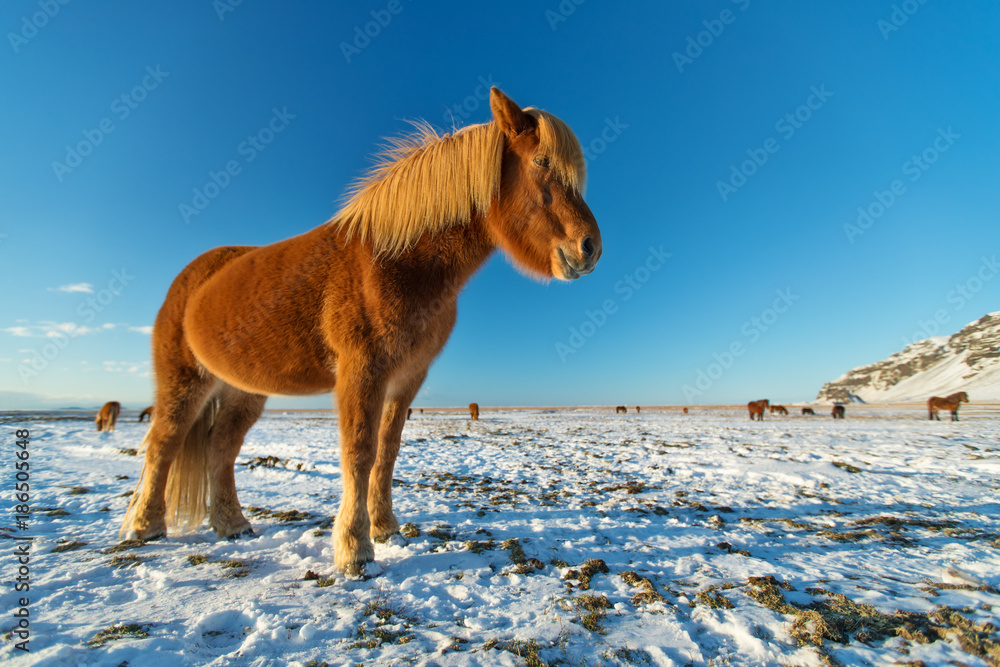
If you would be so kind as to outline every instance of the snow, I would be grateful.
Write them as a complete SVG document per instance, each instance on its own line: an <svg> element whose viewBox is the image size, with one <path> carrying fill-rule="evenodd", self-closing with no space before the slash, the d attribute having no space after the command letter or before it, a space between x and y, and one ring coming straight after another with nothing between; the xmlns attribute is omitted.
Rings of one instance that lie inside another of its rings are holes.
<svg viewBox="0 0 1000 667"><path fill-rule="evenodd" d="M818 648L799 644L791 634L792 618L752 599L749 578L771 575L795 589L781 591L789 603L804 605L823 599L818 587L889 614L898 609L926 613L940 606L960 609L972 622L1000 624L1000 423L996 406L963 405L961 422L928 422L922 410L849 405L845 421L795 415L750 423L744 409L649 410L621 417L608 410L486 410L478 423L458 413L427 411L407 423L395 474L394 505L399 521L417 524L421 535L376 547L377 566L367 580L350 580L332 571L331 530L318 524L335 514L340 493L336 416L316 412L269 413L250 431L236 470L243 506L310 513L310 518L290 523L247 511L257 536L220 542L206 529L110 554L142 460L120 451L138 446L148 426L122 418L115 434L97 434L89 421L23 413L3 419L9 443L16 428L29 428L32 478L31 654L21 655L5 637L0 659L24 665L250 665L363 664L522 665L532 649L547 663L584 664L722 665L823 664ZM821 649L844 664L945 663L988 664L964 650L954 637L923 644L896 636L840 644L827 640ZM10 538L2 541L3 634L14 628L13 557ZM142 634L88 646L95 634L118 624L138 624ZM634 600L643 589L621 577L627 571L648 580L664 600ZM586 629L585 595L606 596L609 608L600 610ZM601 558L609 571L592 573L588 590L580 587L580 565ZM5 493L2 537L14 535L11 493ZM543 568L512 563L511 538ZM853 522L887 515L905 521L899 527ZM13 455L3 458L3 489L12 489ZM244 465L257 456L288 460L274 467ZM857 540L837 541L820 533L835 535L874 531ZM331 586L303 579L307 572L334 577ZM709 606L706 591L728 600L732 608ZM51 549L75 540L86 546L56 554Z"/></svg>
<svg viewBox="0 0 1000 667"><path fill-rule="evenodd" d="M951 356L915 375L905 379L893 386L881 391L865 388L858 389L858 394L868 402L896 402L925 401L932 396L947 396L960 391L967 391L971 401L1000 401L1000 362L977 372L970 368L963 356Z"/></svg>

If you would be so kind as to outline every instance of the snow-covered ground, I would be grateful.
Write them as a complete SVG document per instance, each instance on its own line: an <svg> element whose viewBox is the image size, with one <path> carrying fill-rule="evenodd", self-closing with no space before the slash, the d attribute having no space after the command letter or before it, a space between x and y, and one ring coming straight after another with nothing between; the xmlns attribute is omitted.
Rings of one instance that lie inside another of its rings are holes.
<svg viewBox="0 0 1000 667"><path fill-rule="evenodd" d="M406 427L394 485L395 513L420 531L407 544L376 546L381 575L361 581L333 574L330 524L340 493L336 417L319 413L269 414L252 429L238 463L237 484L257 536L218 542L208 530L117 551L117 532L142 460L122 451L138 447L147 426L124 414L115 434L96 434L90 421L31 414L4 417L1 634L13 629L17 597L29 597L31 653L23 656L5 633L0 660L11 664L139 666L217 665L534 664L772 665L777 664L999 664L1000 650L1000 409L962 407L962 422L929 422L920 408L849 407L846 421L794 415L751 424L743 410L648 411L616 417L612 410L486 411L477 423L458 413L416 414ZM14 428L31 429L30 593L14 593L16 565L13 484Z"/></svg>

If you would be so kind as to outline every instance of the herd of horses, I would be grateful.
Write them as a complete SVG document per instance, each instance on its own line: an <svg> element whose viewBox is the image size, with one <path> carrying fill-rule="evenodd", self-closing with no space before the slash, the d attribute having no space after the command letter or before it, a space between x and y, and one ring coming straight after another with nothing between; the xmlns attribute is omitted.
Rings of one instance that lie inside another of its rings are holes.
<svg viewBox="0 0 1000 667"><path fill-rule="evenodd" d="M934 396L928 399L927 403L929 420L941 420L937 412L945 410L950 412L952 421L959 421L958 412L960 404L969 400L966 392L958 392L943 398ZM751 421L756 420L763 421L764 413L768 408L772 416L776 414L789 415L787 408L781 405L771 405L768 399L748 402L747 407ZM843 404L837 403L832 406L831 415L833 419L845 419L846 409ZM812 407L803 407L800 413L804 416L816 415Z"/></svg>
<svg viewBox="0 0 1000 667"><path fill-rule="evenodd" d="M497 88L490 89L491 121L440 135L428 124L419 122L413 135L393 141L376 156L377 164L349 190L346 203L334 217L311 231L270 245L217 247L197 257L173 280L151 332L157 405L143 443L144 464L119 533L127 539L145 541L197 529L206 520L220 539L254 533L237 496L234 467L247 432L260 417L269 395L335 394L339 413L342 496L333 527L334 567L350 576L364 576L374 559L374 542L403 539L392 505L391 489L402 429L431 363L443 348L456 321L458 297L464 284L498 250L525 274L540 280L575 280L592 272L602 253L601 231L583 196L587 170L583 150L572 130L556 116L535 108L521 108ZM121 406L111 402L97 417L98 430L112 430ZM469 405L471 419L478 419L478 405Z"/></svg>

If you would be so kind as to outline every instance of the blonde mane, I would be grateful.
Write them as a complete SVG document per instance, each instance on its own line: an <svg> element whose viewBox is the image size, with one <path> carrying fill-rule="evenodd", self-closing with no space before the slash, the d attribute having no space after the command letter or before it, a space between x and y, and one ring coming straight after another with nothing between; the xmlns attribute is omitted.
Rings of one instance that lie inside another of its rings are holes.
<svg viewBox="0 0 1000 667"><path fill-rule="evenodd" d="M391 140L375 157L376 163L368 173L353 184L346 194L347 202L329 222L342 227L349 239L355 236L373 245L381 254L394 255L406 249L422 236L470 221L474 213L486 214L499 189L504 136L494 122L470 126L442 136L426 122L417 122L413 134ZM582 149L575 135L565 123L548 112L530 108L524 111L538 121L539 153L547 156L557 178L568 188L583 192L586 172Z"/></svg>

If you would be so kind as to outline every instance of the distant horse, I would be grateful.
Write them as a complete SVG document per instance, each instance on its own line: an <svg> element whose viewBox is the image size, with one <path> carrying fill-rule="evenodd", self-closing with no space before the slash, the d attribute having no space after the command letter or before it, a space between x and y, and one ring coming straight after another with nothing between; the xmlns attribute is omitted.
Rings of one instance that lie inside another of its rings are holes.
<svg viewBox="0 0 1000 667"><path fill-rule="evenodd" d="M144 418L148 417L148 421L152 421L153 416L154 412L154 406L149 406L143 410L139 416L138 420L140 423L143 422Z"/></svg>
<svg viewBox="0 0 1000 667"><path fill-rule="evenodd" d="M117 419L121 410L121 406L119 402L115 401L109 401L100 410L95 418L96 428L98 432L114 432Z"/></svg>
<svg viewBox="0 0 1000 667"><path fill-rule="evenodd" d="M927 402L929 415L929 419L934 420L940 420L938 413L939 410L947 410L951 412L951 421L959 421L958 412L961 402L969 403L967 392L958 392L944 398L932 397Z"/></svg>
<svg viewBox="0 0 1000 667"><path fill-rule="evenodd" d="M424 410L423 409L419 409L419 413L422 414L424 414Z"/></svg>
<svg viewBox="0 0 1000 667"><path fill-rule="evenodd" d="M627 414L627 407L623 406L616 406L616 414Z"/></svg>
<svg viewBox="0 0 1000 667"><path fill-rule="evenodd" d="M636 406L636 408L635 409L637 414L641 413L641 411L640 406Z"/></svg>
<svg viewBox="0 0 1000 667"><path fill-rule="evenodd" d="M413 411L412 408L407 408L407 412L406 419L409 420L411 419Z"/></svg>
<svg viewBox="0 0 1000 667"><path fill-rule="evenodd" d="M844 419L846 410L844 405L833 405L831 416L835 419Z"/></svg>
<svg viewBox="0 0 1000 667"><path fill-rule="evenodd" d="M684 407L683 410L683 414L687 415L688 413L689 415L689 409L686 407Z"/></svg>
<svg viewBox="0 0 1000 667"><path fill-rule="evenodd" d="M333 528L334 565L355 576L374 558L373 540L384 541L400 532L392 507L391 487L406 411L454 326L460 289L498 248L522 271L540 279L574 280L593 271L602 251L600 231L582 195L586 172L583 148L567 124L543 110L522 109L495 87L489 92L493 121L440 136L427 124L419 124L413 136L396 140L379 154L380 162L354 186L344 207L326 224L298 236L263 247L231 246L212 249L191 262L173 282L157 317L152 336L158 414L148 433L144 470L120 532L131 539L150 540L174 530L195 530L206 516L218 537L231 537L252 531L237 497L233 467L247 432L261 415L268 395L313 395L334 390L339 411L341 503Z"/></svg>
<svg viewBox="0 0 1000 667"><path fill-rule="evenodd" d="M781 405L770 405L770 412L773 416L776 413L784 415L788 415L788 409Z"/></svg>
<svg viewBox="0 0 1000 667"><path fill-rule="evenodd" d="M469 405L470 416L473 421L478 421L479 417L479 407L477 403L474 402Z"/></svg>
<svg viewBox="0 0 1000 667"><path fill-rule="evenodd" d="M765 410L770 406L768 398L756 401L752 401L747 404L747 406L751 420L754 420L755 414L758 421L763 421Z"/></svg>
<svg viewBox="0 0 1000 667"><path fill-rule="evenodd" d="M802 415L815 415L815 413L813 409L808 407L804 407L803 409L802 407Z"/></svg>

